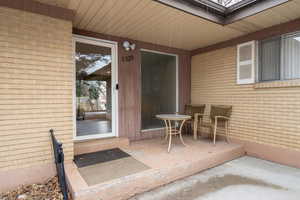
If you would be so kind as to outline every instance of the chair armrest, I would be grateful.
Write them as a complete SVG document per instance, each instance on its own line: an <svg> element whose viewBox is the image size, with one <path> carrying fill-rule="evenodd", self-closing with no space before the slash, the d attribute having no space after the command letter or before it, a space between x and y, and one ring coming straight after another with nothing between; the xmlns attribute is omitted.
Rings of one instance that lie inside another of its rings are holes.
<svg viewBox="0 0 300 200"><path fill-rule="evenodd" d="M195 113L194 115L194 119L198 119L199 117L210 116L202 113Z"/></svg>
<svg viewBox="0 0 300 200"><path fill-rule="evenodd" d="M219 118L227 120L231 120L230 119L229 117L221 116L215 116L215 120L218 120Z"/></svg>

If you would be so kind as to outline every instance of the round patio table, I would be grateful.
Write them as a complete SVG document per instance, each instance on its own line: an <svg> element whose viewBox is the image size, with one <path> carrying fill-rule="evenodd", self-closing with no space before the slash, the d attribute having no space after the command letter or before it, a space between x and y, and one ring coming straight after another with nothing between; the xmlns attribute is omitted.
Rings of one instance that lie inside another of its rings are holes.
<svg viewBox="0 0 300 200"><path fill-rule="evenodd" d="M182 130L183 124L184 126L185 121L191 119L191 116L187 115L173 114L160 114L155 116L158 117L156 118L163 120L165 124L166 128L166 131L165 140L167 140L169 136L169 139L168 152L170 152L172 141L172 135L179 135L181 141L184 146L186 146L186 145L183 140L181 132ZM180 126L176 126L179 121L179 123L181 122ZM174 125L173 127L172 125L172 121Z"/></svg>

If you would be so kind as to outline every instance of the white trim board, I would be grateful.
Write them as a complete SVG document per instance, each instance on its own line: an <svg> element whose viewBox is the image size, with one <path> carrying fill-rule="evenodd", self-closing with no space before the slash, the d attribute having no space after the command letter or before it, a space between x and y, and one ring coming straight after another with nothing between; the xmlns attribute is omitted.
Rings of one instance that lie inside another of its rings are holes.
<svg viewBox="0 0 300 200"><path fill-rule="evenodd" d="M252 41L248 42L237 45L237 56L236 60L237 64L236 69L237 70L236 75L236 80L237 84L241 85L242 84L251 84L255 83L255 63L256 57L255 46L256 42L255 41ZM240 49L246 46L250 46L251 50L251 57L249 60L241 61L240 60ZM251 65L251 77L249 78L241 79L240 76L240 68L247 65Z"/></svg>

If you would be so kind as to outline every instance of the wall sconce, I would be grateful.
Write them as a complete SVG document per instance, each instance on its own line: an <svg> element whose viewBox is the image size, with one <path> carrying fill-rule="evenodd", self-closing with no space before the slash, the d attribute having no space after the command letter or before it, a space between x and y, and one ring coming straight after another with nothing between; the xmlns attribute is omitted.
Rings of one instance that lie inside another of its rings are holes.
<svg viewBox="0 0 300 200"><path fill-rule="evenodd" d="M127 51L134 50L136 46L134 43L130 44L130 42L126 41L124 41L123 44L124 49Z"/></svg>

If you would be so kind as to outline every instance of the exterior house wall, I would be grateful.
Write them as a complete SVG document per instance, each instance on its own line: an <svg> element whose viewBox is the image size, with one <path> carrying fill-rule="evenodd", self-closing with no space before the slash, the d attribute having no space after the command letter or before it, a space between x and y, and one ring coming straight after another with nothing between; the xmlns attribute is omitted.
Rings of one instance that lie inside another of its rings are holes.
<svg viewBox="0 0 300 200"><path fill-rule="evenodd" d="M43 181L55 174L49 129L53 128L57 137L63 144L65 155L65 160L69 163L73 158L73 90L74 72L72 22L22 10L4 7L0 7L0 119L1 130L0 135L0 191L8 190L20 184L28 184ZM136 50L127 52L122 47L123 38L117 38L112 36L104 37L100 34L93 35L81 34L88 36L115 41L119 42L118 51L119 100L119 136L129 138L133 140L143 138L140 128L140 52L141 48L176 54L179 56L179 86L181 111L185 103L189 103L190 65L190 56L188 51L181 50L137 41L133 41L137 46ZM133 56L133 60L125 61L127 56ZM151 136L150 132L145 137Z"/></svg>
<svg viewBox="0 0 300 200"><path fill-rule="evenodd" d="M73 159L73 130L72 111L73 68L72 25L71 21L53 18L20 10L12 9L4 7L0 7L0 128L0 178L0 189L4 186L9 186L11 180L3 179L4 175L10 174L7 170L13 171L19 168L25 169L19 177L16 171L11 175L15 174L15 178L21 178L21 176L38 176L46 178L54 174L53 165L52 167L53 160L49 129L53 128L58 139L63 142L66 162ZM26 169L38 170L34 173L26 173ZM5 180L5 185L1 184Z"/></svg>
<svg viewBox="0 0 300 200"><path fill-rule="evenodd" d="M233 106L232 118L230 125L230 137L237 140L260 144L261 146L266 145L278 148L287 149L296 152L300 150L300 135L299 131L300 125L299 121L300 117L300 90L299 81L295 80L291 81L260 83L245 85L236 85L236 57L237 55L236 46L233 46L221 49L199 54L192 57L191 82L191 102L194 104L224 104ZM252 148L253 154L257 154L262 153L264 148ZM273 154L274 161L282 159ZM275 152L270 150L265 152L271 154ZM295 160L295 158L289 158L289 162ZM282 163L290 164L287 161Z"/></svg>

